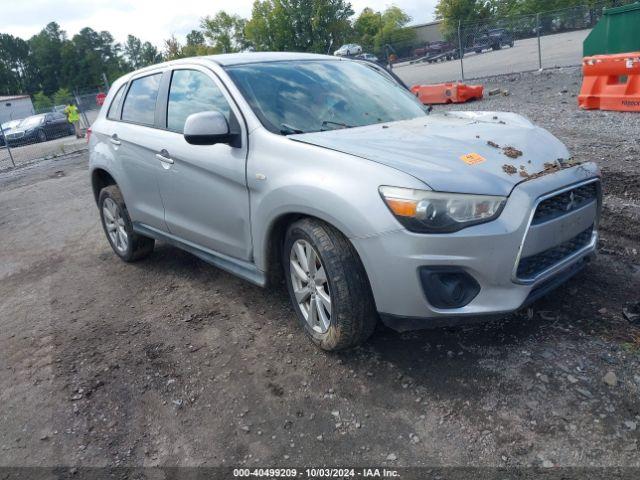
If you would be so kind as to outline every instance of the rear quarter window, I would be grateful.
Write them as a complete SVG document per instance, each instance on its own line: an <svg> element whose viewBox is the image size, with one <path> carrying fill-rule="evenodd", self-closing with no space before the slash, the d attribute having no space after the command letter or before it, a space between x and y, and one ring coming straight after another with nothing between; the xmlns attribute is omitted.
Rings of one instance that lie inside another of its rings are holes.
<svg viewBox="0 0 640 480"><path fill-rule="evenodd" d="M122 120L147 125L153 125L155 117L155 110L160 81L162 74L158 73L133 80L125 99L122 111Z"/></svg>
<svg viewBox="0 0 640 480"><path fill-rule="evenodd" d="M121 103L124 93L126 84L120 87L116 93L110 105L109 106L107 114L107 118L114 120L119 120L119 107Z"/></svg>

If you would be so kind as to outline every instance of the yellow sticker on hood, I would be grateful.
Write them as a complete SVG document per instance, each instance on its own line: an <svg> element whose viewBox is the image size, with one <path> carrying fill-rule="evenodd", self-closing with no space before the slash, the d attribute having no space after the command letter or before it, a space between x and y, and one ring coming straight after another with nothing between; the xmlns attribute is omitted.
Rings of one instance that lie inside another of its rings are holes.
<svg viewBox="0 0 640 480"><path fill-rule="evenodd" d="M460 159L466 163L470 165L473 165L481 163L485 161L486 161L486 159L480 155L476 153L470 153L461 156Z"/></svg>

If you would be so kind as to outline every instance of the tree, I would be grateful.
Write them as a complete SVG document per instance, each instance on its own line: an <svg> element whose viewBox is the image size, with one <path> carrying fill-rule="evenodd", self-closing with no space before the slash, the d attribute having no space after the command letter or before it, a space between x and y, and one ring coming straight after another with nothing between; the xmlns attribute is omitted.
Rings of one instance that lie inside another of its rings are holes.
<svg viewBox="0 0 640 480"><path fill-rule="evenodd" d="M360 44L365 50L373 50L375 45L375 38L382 29L383 25L382 14L379 12L367 7L359 15L354 22L354 29Z"/></svg>
<svg viewBox="0 0 640 480"><path fill-rule="evenodd" d="M105 31L98 32L86 26L78 34L74 35L70 43L63 50L63 60L64 67L62 76L63 80L62 85L72 88L89 87L95 87L103 83L102 77L103 73L111 80L115 80L131 67L127 67L126 62L122 57L122 50L120 45L116 44L111 34Z"/></svg>
<svg viewBox="0 0 640 480"><path fill-rule="evenodd" d="M30 55L34 64L38 66L37 71L37 82L39 86L46 94L50 94L57 90L59 87L63 65L61 56L63 47L66 40L66 34L56 22L50 22L41 32L34 36L28 41L29 45Z"/></svg>
<svg viewBox="0 0 640 480"><path fill-rule="evenodd" d="M164 40L164 50L163 55L166 60L171 60L183 57L182 56L182 46L173 33L169 38Z"/></svg>
<svg viewBox="0 0 640 480"><path fill-rule="evenodd" d="M326 53L332 44L338 45L345 41L352 36L352 27L349 19L354 14L350 4L342 0L255 0L253 7L251 19L246 23L245 33L248 41L257 50L304 51Z"/></svg>
<svg viewBox="0 0 640 480"><path fill-rule="evenodd" d="M142 44L141 57L141 67L151 65L162 62L163 58L162 55L154 45L147 41Z"/></svg>
<svg viewBox="0 0 640 480"><path fill-rule="evenodd" d="M436 18L442 20L442 30L446 38L451 38L455 37L458 27L458 23L466 24L485 20L491 16L491 7L490 2L482 0L439 0L435 10Z"/></svg>
<svg viewBox="0 0 640 480"><path fill-rule="evenodd" d="M360 44L367 50L373 50L379 53L383 51L385 44L391 44L399 55L405 55L413 48L416 34L414 30L405 26L411 21L411 17L395 5L387 8L384 12L378 12L366 7L354 22L354 29L359 39Z"/></svg>
<svg viewBox="0 0 640 480"><path fill-rule="evenodd" d="M67 89L62 87L56 91L53 95L53 104L58 105L69 104L73 98L71 92Z"/></svg>
<svg viewBox="0 0 640 480"><path fill-rule="evenodd" d="M36 72L30 55L28 43L20 38L7 34L0 34L0 94L4 94L8 95L36 90L37 86Z"/></svg>
<svg viewBox="0 0 640 480"><path fill-rule="evenodd" d="M142 59L142 41L137 37L133 35L129 34L126 41L124 45L124 53L127 60L132 69L136 69L140 68L143 64Z"/></svg>
<svg viewBox="0 0 640 480"><path fill-rule="evenodd" d="M42 112L50 109L53 105L51 100L42 90L33 95L33 102L34 108L36 112Z"/></svg>
<svg viewBox="0 0 640 480"><path fill-rule="evenodd" d="M200 46L205 44L205 37L203 32L195 29L186 35L186 46Z"/></svg>
<svg viewBox="0 0 640 480"><path fill-rule="evenodd" d="M207 16L201 20L202 33L216 52L223 53L237 52L245 48L247 44L244 34L246 20L236 15L230 15L224 11L220 11L213 17ZM192 37L191 40L198 40L197 35L196 38ZM196 45L201 45L205 42L201 42ZM195 33L192 30L191 34Z"/></svg>

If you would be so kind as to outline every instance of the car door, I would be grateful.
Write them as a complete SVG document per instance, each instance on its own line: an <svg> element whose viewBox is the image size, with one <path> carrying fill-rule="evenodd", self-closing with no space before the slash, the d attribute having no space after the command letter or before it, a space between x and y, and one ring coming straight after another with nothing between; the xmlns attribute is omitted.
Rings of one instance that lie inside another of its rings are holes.
<svg viewBox="0 0 640 480"><path fill-rule="evenodd" d="M55 130L56 136L66 136L69 132L68 123L66 117L62 114L58 112L51 113L51 122L52 126Z"/></svg>
<svg viewBox="0 0 640 480"><path fill-rule="evenodd" d="M47 139L55 138L59 134L58 131L53 114L48 112L44 117L42 125L42 128L46 135Z"/></svg>
<svg viewBox="0 0 640 480"><path fill-rule="evenodd" d="M249 199L245 171L247 152L246 130L240 112L217 76L207 68L198 66L181 67L172 71L167 92L163 139L156 147L163 168L158 177L165 210L165 221L171 234L198 246L240 259L247 260L251 258L251 244L249 214ZM241 131L241 145L231 146L226 144L204 145L194 145L187 143L183 135L185 120L190 114L215 110L222 112L233 130Z"/></svg>
<svg viewBox="0 0 640 480"><path fill-rule="evenodd" d="M157 180L157 175L163 169L156 157L161 131L156 128L157 108L157 99L163 72L157 71L132 79L124 92L124 99L121 106L117 106L116 112L112 114L111 107L107 115L107 128L108 142L122 174L118 180L133 223L140 223L164 232L168 231L164 220L164 210ZM120 92L115 95L117 100Z"/></svg>

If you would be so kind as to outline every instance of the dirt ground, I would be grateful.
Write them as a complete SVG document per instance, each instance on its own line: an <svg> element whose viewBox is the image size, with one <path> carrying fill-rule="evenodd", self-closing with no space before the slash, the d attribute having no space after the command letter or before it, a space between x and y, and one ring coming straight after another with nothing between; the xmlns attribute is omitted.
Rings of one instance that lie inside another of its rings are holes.
<svg viewBox="0 0 640 480"><path fill-rule="evenodd" d="M89 185L86 153L0 174L0 466L216 466L359 465L420 466L599 466L640 466L640 326L625 319L623 308L639 299L640 120L628 114L577 111L573 72L494 79L487 86L509 89L509 96L496 95L467 109L511 109L525 114L565 140L578 158L594 158L603 168L606 195L600 255L584 272L531 309L489 324L399 334L381 327L364 347L340 354L325 354L310 344L298 328L284 289L262 290L161 243L150 258L135 264L123 264L111 251L101 229Z"/></svg>

